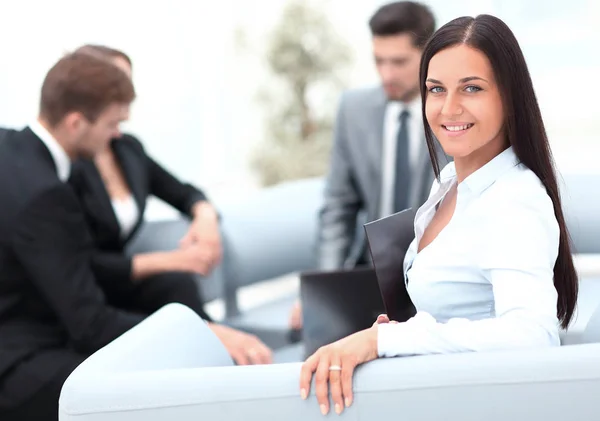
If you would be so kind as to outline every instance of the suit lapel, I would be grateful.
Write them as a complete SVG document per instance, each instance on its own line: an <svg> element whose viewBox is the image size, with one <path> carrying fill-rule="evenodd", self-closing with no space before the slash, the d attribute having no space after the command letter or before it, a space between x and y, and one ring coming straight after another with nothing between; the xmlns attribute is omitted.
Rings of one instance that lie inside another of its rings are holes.
<svg viewBox="0 0 600 421"><path fill-rule="evenodd" d="M130 148L124 147L119 140L114 140L112 144L113 151L123 173L125 180L128 185L141 213L143 213L145 205L145 199L148 193L145 181L147 176L147 172L142 161L139 158L139 156L135 155Z"/></svg>
<svg viewBox="0 0 600 421"><path fill-rule="evenodd" d="M116 218L109 195L99 172L93 160L89 159L82 159L76 162L76 174L82 178L80 192L86 210L90 215L94 221L98 221L97 225L104 227L108 232L108 238L118 238L119 229L119 224Z"/></svg>
<svg viewBox="0 0 600 421"><path fill-rule="evenodd" d="M370 187L369 190L373 196L373 202L376 205L368 213L373 213L372 217L378 215L381 192L380 188L382 180L382 168L384 133L384 125L385 113L387 102L383 89L381 89L376 99L371 105L368 110L368 115L366 121L369 126L364 129L367 134L367 139L360 140L365 142L367 159L369 166Z"/></svg>
<svg viewBox="0 0 600 421"><path fill-rule="evenodd" d="M83 159L76 163L78 175L82 178L81 196L87 211L98 226L105 227L97 234L108 238L120 238L120 225L114 212L111 199L100 174L93 160ZM137 204L141 215L144 211L147 187L144 182L147 172L137 156L129 148L121 146L119 140L114 140L111 145L117 162L123 173L126 182Z"/></svg>

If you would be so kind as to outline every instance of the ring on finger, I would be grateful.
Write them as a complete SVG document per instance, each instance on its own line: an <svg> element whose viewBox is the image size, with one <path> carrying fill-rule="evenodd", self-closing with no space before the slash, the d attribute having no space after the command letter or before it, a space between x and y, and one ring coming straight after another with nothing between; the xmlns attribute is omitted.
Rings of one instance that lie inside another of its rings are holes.
<svg viewBox="0 0 600 421"><path fill-rule="evenodd" d="M329 367L329 371L341 371L342 369L340 365L332 365Z"/></svg>

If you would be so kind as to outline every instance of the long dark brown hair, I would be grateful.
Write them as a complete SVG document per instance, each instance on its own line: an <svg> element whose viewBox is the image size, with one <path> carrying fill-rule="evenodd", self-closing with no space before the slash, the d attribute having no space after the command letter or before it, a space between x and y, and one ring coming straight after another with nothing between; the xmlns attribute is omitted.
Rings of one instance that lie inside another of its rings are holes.
<svg viewBox="0 0 600 421"><path fill-rule="evenodd" d="M420 83L423 106L423 121L427 121L425 113L425 104L427 95L426 80L430 61L435 54L450 47L463 44L482 52L489 59L502 99L505 116L504 127L507 138L520 162L536 174L543 184L553 203L554 211L560 230L560 239L558 255L554 268L554 284L558 294L558 308L557 315L563 328L568 327L576 306L578 293L578 278L572 258L570 240L565 221L552 156L544 124L525 59L517 40L510 29L502 20L490 15L480 15L476 17L464 17L458 18L442 26L427 43L423 52L420 69ZM439 179L440 170L436 148L436 140L429 125L425 123L425 133L434 173Z"/></svg>

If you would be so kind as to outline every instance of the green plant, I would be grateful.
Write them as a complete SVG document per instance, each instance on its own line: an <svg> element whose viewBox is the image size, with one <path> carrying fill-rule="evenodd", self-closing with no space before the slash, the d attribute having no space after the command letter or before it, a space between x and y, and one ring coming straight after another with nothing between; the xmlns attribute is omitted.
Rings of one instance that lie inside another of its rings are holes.
<svg viewBox="0 0 600 421"><path fill-rule="evenodd" d="M266 59L271 75L268 88L263 94L261 101L267 112L266 137L254 152L251 163L252 167L258 174L262 185L272 185L287 180L323 175L327 169L332 137L332 120L340 92L343 88L343 72L351 62L350 50L335 31L324 12L304 0L293 0L285 8L281 18L270 36L266 55Z"/></svg>

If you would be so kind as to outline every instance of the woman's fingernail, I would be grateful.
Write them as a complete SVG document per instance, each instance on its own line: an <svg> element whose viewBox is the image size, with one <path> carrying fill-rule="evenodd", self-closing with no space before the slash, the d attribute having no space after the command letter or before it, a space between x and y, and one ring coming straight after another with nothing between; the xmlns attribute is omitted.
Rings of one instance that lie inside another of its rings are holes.
<svg viewBox="0 0 600 421"><path fill-rule="evenodd" d="M326 415L328 411L327 406L325 404L321 404L323 405L320 405L320 408L322 415Z"/></svg>
<svg viewBox="0 0 600 421"><path fill-rule="evenodd" d="M301 389L301 398L304 400L308 399L307 398L307 393L306 389Z"/></svg>
<svg viewBox="0 0 600 421"><path fill-rule="evenodd" d="M345 400L345 405L347 408L351 406L352 402L351 398L347 397Z"/></svg>
<svg viewBox="0 0 600 421"><path fill-rule="evenodd" d="M339 415L341 414L342 410L342 409L341 405L336 403L335 406L335 412Z"/></svg>

